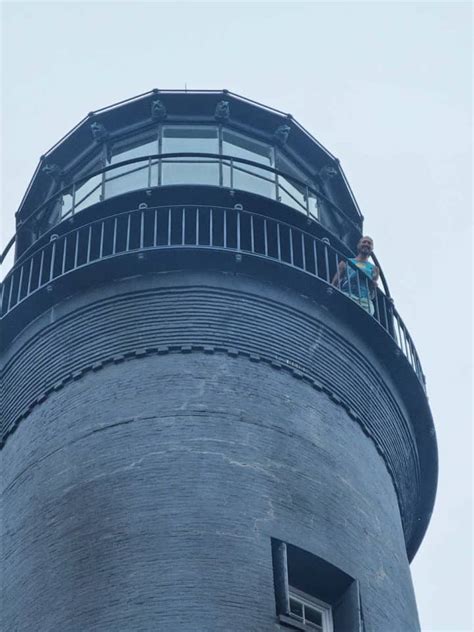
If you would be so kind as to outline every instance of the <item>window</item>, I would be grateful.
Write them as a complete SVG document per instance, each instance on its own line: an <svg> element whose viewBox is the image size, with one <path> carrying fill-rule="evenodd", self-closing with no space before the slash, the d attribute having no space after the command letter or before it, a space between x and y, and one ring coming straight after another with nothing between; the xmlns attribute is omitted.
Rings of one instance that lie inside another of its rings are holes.
<svg viewBox="0 0 474 632"><path fill-rule="evenodd" d="M358 582L344 572L323 559L292 545L272 539L272 559L273 565L276 611L280 624L294 630L303 630L309 632L362 632L363 626Z"/></svg>
<svg viewBox="0 0 474 632"><path fill-rule="evenodd" d="M103 177L101 173L84 180L79 180L79 184L75 187L75 212L81 211L85 208L94 204L102 200L102 183ZM103 168L103 162L101 156L98 160L88 165L87 172L97 171ZM78 174L79 177L82 174Z"/></svg>
<svg viewBox="0 0 474 632"><path fill-rule="evenodd" d="M157 185L158 181L158 166L155 159L153 164L149 166L148 160L144 160L139 162L117 167L106 172L105 177L105 197L108 198L126 192ZM155 136L146 138L123 141L115 144L112 148L112 155L110 161L111 165L117 164L123 161L129 160L158 153L158 143L156 133Z"/></svg>
<svg viewBox="0 0 474 632"><path fill-rule="evenodd" d="M207 153L216 154L216 158L183 157L163 159L162 164L162 185L179 184L206 184L219 186L219 145L217 128L208 126L165 126L163 130L162 145L162 153Z"/></svg>
<svg viewBox="0 0 474 632"><path fill-rule="evenodd" d="M275 199L275 176L273 172L240 162L233 162L232 173L229 161L224 161L223 176L223 182L224 186L252 192ZM223 130L222 154L257 162L269 167L273 167L273 148L260 142L228 130Z"/></svg>
<svg viewBox="0 0 474 632"><path fill-rule="evenodd" d="M306 201L307 190L306 186L302 185L289 178L279 175L279 183L278 194L281 202L295 208L300 211L305 211L308 204L310 213L317 217L318 215L316 198L313 194L310 199L308 190L308 202ZM300 171L289 161L285 158L278 149L276 156L276 164L278 170L293 177L302 182L306 181L304 174Z"/></svg>
<svg viewBox="0 0 474 632"><path fill-rule="evenodd" d="M320 632L333 632L332 609L330 605L323 602L294 588L290 584L289 589L289 615L304 624L306 628L317 630Z"/></svg>

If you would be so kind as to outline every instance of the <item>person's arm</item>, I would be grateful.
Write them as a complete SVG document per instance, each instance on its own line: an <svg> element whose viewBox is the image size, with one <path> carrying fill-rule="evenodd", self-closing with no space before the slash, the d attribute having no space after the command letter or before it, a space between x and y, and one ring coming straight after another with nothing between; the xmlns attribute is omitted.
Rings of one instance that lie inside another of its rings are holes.
<svg viewBox="0 0 474 632"><path fill-rule="evenodd" d="M337 287L340 285L340 281L341 281L346 270L346 263L343 261L339 262L339 263L337 271L332 280L332 285Z"/></svg>
<svg viewBox="0 0 474 632"><path fill-rule="evenodd" d="M374 292L377 288L378 280L380 275L379 270L377 266L374 266L374 268L372 274L372 286L374 290Z"/></svg>

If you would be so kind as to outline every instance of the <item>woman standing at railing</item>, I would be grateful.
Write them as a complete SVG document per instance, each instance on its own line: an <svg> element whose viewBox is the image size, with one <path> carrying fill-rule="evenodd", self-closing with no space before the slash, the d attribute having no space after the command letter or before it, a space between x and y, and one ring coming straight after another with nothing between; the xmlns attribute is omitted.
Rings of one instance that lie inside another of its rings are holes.
<svg viewBox="0 0 474 632"><path fill-rule="evenodd" d="M374 244L372 238L364 235L359 241L357 245L357 249L358 253L356 257L340 262L336 273L331 283L338 288L372 315L374 315L375 309L371 299L376 291L379 274L379 269L368 260L372 253Z"/></svg>

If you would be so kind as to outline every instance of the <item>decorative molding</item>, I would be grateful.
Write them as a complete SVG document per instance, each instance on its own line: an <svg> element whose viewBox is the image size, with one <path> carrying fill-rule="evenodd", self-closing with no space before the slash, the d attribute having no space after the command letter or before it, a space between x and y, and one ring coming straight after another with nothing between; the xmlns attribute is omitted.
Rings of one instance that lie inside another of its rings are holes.
<svg viewBox="0 0 474 632"><path fill-rule="evenodd" d="M51 177L53 180L58 181L60 180L63 174L63 172L60 166L56 164L52 163L46 163L42 168L42 172Z"/></svg>
<svg viewBox="0 0 474 632"><path fill-rule="evenodd" d="M291 126L284 124L278 127L275 131L273 136L276 142L280 145L284 145L287 143L289 135L291 131Z"/></svg>
<svg viewBox="0 0 474 632"><path fill-rule="evenodd" d="M109 137L109 133L105 126L99 122L95 121L90 124L91 133L94 139L98 143L106 141Z"/></svg>
<svg viewBox="0 0 474 632"><path fill-rule="evenodd" d="M230 116L230 107L229 102L225 100L222 100L217 103L214 116L217 121L224 122L229 120Z"/></svg>
<svg viewBox="0 0 474 632"><path fill-rule="evenodd" d="M152 120L157 121L164 121L167 117L167 111L165 106L160 99L154 99L151 104L151 116Z"/></svg>

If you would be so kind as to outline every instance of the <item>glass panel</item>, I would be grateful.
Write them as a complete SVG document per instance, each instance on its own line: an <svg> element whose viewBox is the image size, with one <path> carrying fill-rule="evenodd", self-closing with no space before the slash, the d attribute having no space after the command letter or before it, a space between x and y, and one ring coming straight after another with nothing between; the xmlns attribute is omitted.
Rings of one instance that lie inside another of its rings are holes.
<svg viewBox="0 0 474 632"><path fill-rule="evenodd" d="M278 194L281 202L302 211L307 212L306 199L306 188L305 184L300 184L279 174L279 185ZM277 169L282 172L291 176L304 183L306 182L306 176L300 171L278 151L276 159Z"/></svg>
<svg viewBox="0 0 474 632"><path fill-rule="evenodd" d="M297 209L297 210L306 212L305 187L299 187L280 175L279 178L279 185L278 189L279 201L292 207Z"/></svg>
<svg viewBox="0 0 474 632"><path fill-rule="evenodd" d="M62 195L61 217L63 218L64 217L70 214L72 209L72 203L73 199L71 193L67 193Z"/></svg>
<svg viewBox="0 0 474 632"><path fill-rule="evenodd" d="M148 174L148 160L118 167L105 173L105 197L108 198L128 191L149 187ZM132 144L117 143L113 148L110 164L114 165L123 161L146 156L158 153L158 143L157 138L143 138L141 141L137 140ZM157 166L153 167L155 177L151 179L150 186L157 186Z"/></svg>
<svg viewBox="0 0 474 632"><path fill-rule="evenodd" d="M223 130L223 154L225 154L261 163L267 166L273 166L272 161L272 147L228 130Z"/></svg>
<svg viewBox="0 0 474 632"><path fill-rule="evenodd" d="M94 176L77 187L76 186L75 201L75 212L78 212L91 205L101 200L102 178L102 174Z"/></svg>
<svg viewBox="0 0 474 632"><path fill-rule="evenodd" d="M319 202L318 199L314 193L310 192L309 191L308 198L309 211L312 216L319 220L320 218Z"/></svg>
<svg viewBox="0 0 474 632"><path fill-rule="evenodd" d="M322 626L322 613L319 611L305 604L305 621L309 622L318 626Z"/></svg>
<svg viewBox="0 0 474 632"><path fill-rule="evenodd" d="M272 199L276 199L276 191L273 173L244 163L233 162L231 167L230 163L224 159L223 170L223 186L247 191L259 194Z"/></svg>
<svg viewBox="0 0 474 632"><path fill-rule="evenodd" d="M146 156L158 153L158 143L156 138L151 139L147 139L137 140L132 144L125 145L124 143L114 145L112 149L112 156L109 164L117 164L123 161ZM115 173L124 173L141 165L142 163L121 166Z"/></svg>
<svg viewBox="0 0 474 632"><path fill-rule="evenodd" d="M226 159L223 174L224 178L223 182L224 186L246 190L275 199L275 173L243 163L234 162L232 177L230 171L230 161ZM271 167L273 166L273 151L272 147L227 130L223 130L223 154L256 162Z"/></svg>
<svg viewBox="0 0 474 632"><path fill-rule="evenodd" d="M295 616L303 620L303 604L293 598L290 597L290 613Z"/></svg>
<svg viewBox="0 0 474 632"><path fill-rule="evenodd" d="M105 199L127 192L148 187L148 160L144 163L137 163L141 166L138 169L136 164L132 166L136 169L124 172L125 167L119 167L106 173L107 179L105 185Z"/></svg>
<svg viewBox="0 0 474 632"><path fill-rule="evenodd" d="M164 160L162 164L162 185L177 184L204 184L219 185L219 159L217 155L219 151L218 134L217 128L205 126L194 127L180 126L167 126L163 128L162 153L209 153L216 154L216 159L184 157Z"/></svg>

